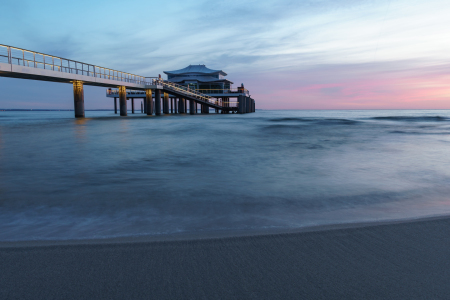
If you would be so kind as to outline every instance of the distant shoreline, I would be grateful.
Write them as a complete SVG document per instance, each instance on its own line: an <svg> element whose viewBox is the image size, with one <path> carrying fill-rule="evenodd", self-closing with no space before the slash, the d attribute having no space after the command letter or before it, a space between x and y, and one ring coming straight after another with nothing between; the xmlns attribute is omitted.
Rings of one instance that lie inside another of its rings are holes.
<svg viewBox="0 0 450 300"><path fill-rule="evenodd" d="M0 111L75 111L72 109L0 109ZM114 111L114 109L87 109L84 111Z"/></svg>

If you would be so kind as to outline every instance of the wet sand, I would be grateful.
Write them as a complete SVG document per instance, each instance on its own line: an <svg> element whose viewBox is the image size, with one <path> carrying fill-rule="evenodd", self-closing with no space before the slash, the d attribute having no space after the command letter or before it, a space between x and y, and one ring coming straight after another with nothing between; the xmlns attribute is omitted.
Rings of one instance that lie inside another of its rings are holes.
<svg viewBox="0 0 450 300"><path fill-rule="evenodd" d="M387 224L354 225L347 228L326 228L294 233L167 241L105 241L46 243L0 243L0 299L448 299L450 292L450 218L438 218Z"/></svg>

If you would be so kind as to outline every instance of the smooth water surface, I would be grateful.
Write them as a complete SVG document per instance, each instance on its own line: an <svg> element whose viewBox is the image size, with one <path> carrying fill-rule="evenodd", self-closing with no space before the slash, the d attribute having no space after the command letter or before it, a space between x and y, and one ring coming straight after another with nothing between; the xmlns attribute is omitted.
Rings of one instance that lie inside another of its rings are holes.
<svg viewBox="0 0 450 300"><path fill-rule="evenodd" d="M450 145L450 111L264 111L243 115L177 115L150 117L139 114L122 118L110 112L86 112L88 119L73 119L73 112L0 112L0 241L13 240L75 239L143 235L163 235L175 233L229 232L274 229L290 229L315 225L409 218L449 213Z"/></svg>

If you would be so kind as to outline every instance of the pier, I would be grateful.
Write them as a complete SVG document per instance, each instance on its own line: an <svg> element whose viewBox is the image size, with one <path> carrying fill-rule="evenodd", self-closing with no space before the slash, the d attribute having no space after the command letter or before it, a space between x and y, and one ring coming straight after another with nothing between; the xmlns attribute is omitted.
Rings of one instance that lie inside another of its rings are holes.
<svg viewBox="0 0 450 300"><path fill-rule="evenodd" d="M131 102L131 111L135 114L135 99L142 99L142 112L148 115L177 114L197 114L200 107L200 113L209 113L211 108L216 113L237 113L241 114L255 112L255 101L251 97L248 91L242 87L233 90L229 88L225 89L219 94L212 95L188 85L179 84L168 80L164 80L160 77L146 77L68 59L10 46L0 44L0 77L6 77L57 82L73 84L75 118L85 118L84 99L84 85L107 87L107 98L114 98L114 105L115 113L120 112L120 116L127 116L128 110L127 100ZM229 99L236 99L234 102Z"/></svg>

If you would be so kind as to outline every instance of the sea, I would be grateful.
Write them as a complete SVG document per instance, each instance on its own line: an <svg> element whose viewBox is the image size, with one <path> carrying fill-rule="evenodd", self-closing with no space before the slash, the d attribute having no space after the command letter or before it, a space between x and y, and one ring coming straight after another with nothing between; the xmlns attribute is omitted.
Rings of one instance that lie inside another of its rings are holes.
<svg viewBox="0 0 450 300"><path fill-rule="evenodd" d="M120 118L111 111L86 111L86 119L75 119L73 111L0 111L0 241L104 239L136 236L163 237L190 235L233 235L240 233L287 231L323 225L346 224L412 219L450 214L450 110L258 110L251 114L216 114L149 116L139 113Z"/></svg>

